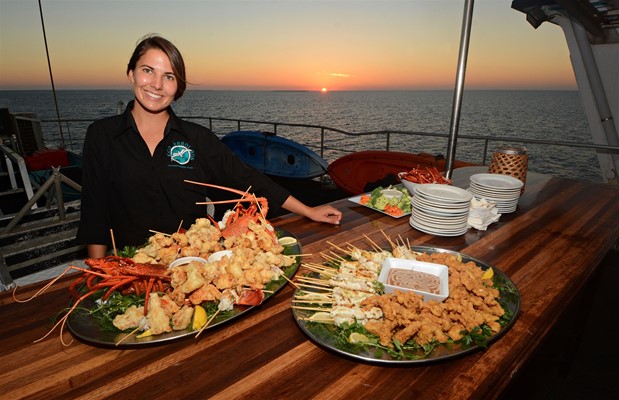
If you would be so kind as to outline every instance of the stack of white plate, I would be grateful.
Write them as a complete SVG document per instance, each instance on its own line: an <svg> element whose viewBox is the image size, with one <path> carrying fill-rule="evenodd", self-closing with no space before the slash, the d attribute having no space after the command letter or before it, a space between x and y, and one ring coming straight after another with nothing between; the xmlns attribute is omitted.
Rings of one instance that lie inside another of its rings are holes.
<svg viewBox="0 0 619 400"><path fill-rule="evenodd" d="M518 179L508 175L485 173L472 175L470 178L470 186L468 191L472 193L475 197L479 199L483 198L489 201L495 202L499 213L504 214L514 212L517 206L523 184L523 182Z"/></svg>
<svg viewBox="0 0 619 400"><path fill-rule="evenodd" d="M433 234L439 236L458 236L464 234L467 230L467 223L470 207L470 203L473 197L471 193L463 189L443 184L424 184L415 186L412 201L412 213L409 221L412 227L425 233Z"/></svg>

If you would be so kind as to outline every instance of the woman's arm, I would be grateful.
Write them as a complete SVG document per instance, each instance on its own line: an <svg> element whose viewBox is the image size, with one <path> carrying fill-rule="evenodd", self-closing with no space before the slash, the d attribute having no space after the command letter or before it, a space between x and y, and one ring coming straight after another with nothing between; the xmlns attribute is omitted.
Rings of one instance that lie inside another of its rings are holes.
<svg viewBox="0 0 619 400"><path fill-rule="evenodd" d="M88 256L91 258L104 258L107 250L107 246L105 245L94 244L90 244L88 245L87 246Z"/></svg>
<svg viewBox="0 0 619 400"><path fill-rule="evenodd" d="M283 204L282 207L289 211L308 218L318 222L330 223L332 224L339 225L342 215L341 211L329 205L323 205L312 207L306 205L294 197L290 195Z"/></svg>

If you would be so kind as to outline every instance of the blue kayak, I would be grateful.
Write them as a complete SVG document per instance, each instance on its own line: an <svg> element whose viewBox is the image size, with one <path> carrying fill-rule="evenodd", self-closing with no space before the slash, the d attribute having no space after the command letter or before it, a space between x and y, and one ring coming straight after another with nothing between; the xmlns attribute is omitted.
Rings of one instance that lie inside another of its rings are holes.
<svg viewBox="0 0 619 400"><path fill-rule="evenodd" d="M317 154L305 146L288 139L277 136L271 133L266 133L258 131L235 131L226 135L221 139L243 162L268 175L289 178L304 179L317 177L327 173L328 163Z"/></svg>

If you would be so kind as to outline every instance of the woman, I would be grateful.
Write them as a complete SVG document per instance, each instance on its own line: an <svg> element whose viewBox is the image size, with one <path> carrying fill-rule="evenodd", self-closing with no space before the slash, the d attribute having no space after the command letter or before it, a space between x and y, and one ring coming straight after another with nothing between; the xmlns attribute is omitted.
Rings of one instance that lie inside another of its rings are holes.
<svg viewBox="0 0 619 400"><path fill-rule="evenodd" d="M110 229L117 247L139 246L145 243L150 235L149 230L169 233L177 231L180 226L187 228L198 218L206 216L206 206L199 206L195 203L219 196L218 190L184 182L188 180L236 188L244 191L251 187L251 192L268 198L270 210L282 208L319 222L339 224L341 217L340 211L328 205L309 207L295 198L286 190L261 173L245 165L207 128L178 118L170 107L171 103L182 96L187 84L183 59L177 48L169 41L159 36L147 36L137 46L127 66L127 76L133 87L135 99L129 103L124 113L97 121L88 127L83 152L83 174L81 218L77 239L88 244L88 256L95 258L104 257L111 242Z"/></svg>

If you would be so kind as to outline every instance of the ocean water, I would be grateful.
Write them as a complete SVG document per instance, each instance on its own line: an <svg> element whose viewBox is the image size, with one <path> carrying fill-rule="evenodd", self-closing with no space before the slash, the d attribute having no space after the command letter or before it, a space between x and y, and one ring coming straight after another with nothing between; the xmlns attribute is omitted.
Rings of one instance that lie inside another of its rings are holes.
<svg viewBox="0 0 619 400"><path fill-rule="evenodd" d="M453 91L349 91L324 93L299 91L209 91L189 90L173 107L178 116L190 118L196 122L209 126L208 117L251 120L324 126L352 133L392 130L448 134L450 128L453 97ZM591 137L578 92L574 91L464 91L458 134L463 135L475 135L499 137L518 137L566 142L591 143ZM56 96L61 119L78 120L63 125L62 136L57 123L52 121L57 117L52 91L0 91L0 107L7 108L12 112L34 112L39 119L51 121L43 124L45 142L54 147L64 141L67 148L80 152L86 127L94 120L117 113L117 109L132 99L132 92L128 90L59 90ZM601 181L599 162L593 150L528 144L529 170L572 178ZM386 149L386 135L347 135L328 131L323 142L328 148L322 155L329 163L350 151ZM446 154L448 139L397 134L390 137L389 148L398 151ZM277 134L297 141L317 151L320 144L320 130L301 127L286 127L277 125ZM458 138L456 158L466 161L482 163L484 142ZM213 122L211 126L214 132L221 136L238 128L235 122ZM502 146L518 142L490 143L486 154L488 163L492 152ZM242 124L242 129L273 131L273 126Z"/></svg>

